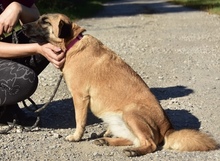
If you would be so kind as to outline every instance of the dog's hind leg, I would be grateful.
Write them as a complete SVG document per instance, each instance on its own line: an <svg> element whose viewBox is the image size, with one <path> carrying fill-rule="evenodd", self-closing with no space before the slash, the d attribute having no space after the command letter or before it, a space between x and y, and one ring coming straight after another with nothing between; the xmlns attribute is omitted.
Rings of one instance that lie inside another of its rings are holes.
<svg viewBox="0 0 220 161"><path fill-rule="evenodd" d="M141 113L136 113L136 109L135 111L127 111L126 114L123 115L123 118L127 124L129 128L137 138L139 142L135 143L134 143L136 147L134 147L128 148L123 151L127 156L131 157L143 155L153 152L157 149L157 144L156 146L155 140L157 140L157 136L155 134L158 132L154 131L153 131L152 127L148 123L149 119L148 121L147 118L144 117L148 116L143 114L145 113L139 114Z"/></svg>
<svg viewBox="0 0 220 161"><path fill-rule="evenodd" d="M93 143L99 146L107 145L108 146L126 146L133 145L133 142L127 139L121 138L116 138L105 137L98 139L94 140L94 141Z"/></svg>
<svg viewBox="0 0 220 161"><path fill-rule="evenodd" d="M105 137L95 140L94 143L101 146L103 145L114 146L124 146L135 145L135 147L128 148L124 150L124 153L129 157L142 155L153 152L155 151L157 147L156 143L158 142L157 130L156 127L152 121L151 121L149 125L150 118L145 117L149 115L144 113L146 112L144 109L137 111L137 109L133 110L132 109L130 110L124 111L120 118L115 115L111 116L111 121L108 122L111 130L113 134L116 138L111 138ZM150 126L154 126L154 128L152 127Z"/></svg>

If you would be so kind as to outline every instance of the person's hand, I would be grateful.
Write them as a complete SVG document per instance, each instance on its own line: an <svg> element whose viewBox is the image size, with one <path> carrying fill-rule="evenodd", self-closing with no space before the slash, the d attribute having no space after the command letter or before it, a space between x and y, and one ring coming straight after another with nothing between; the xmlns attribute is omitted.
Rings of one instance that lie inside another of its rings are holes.
<svg viewBox="0 0 220 161"><path fill-rule="evenodd" d="M63 51L59 48L49 43L41 45L40 44L40 48L38 52L39 53L41 54L51 62L55 67L59 69L63 67L65 60L65 51Z"/></svg>
<svg viewBox="0 0 220 161"><path fill-rule="evenodd" d="M0 35L4 34L2 33L7 33L11 32L14 26L17 22L19 18L21 10L21 6L20 4L16 2L13 2L6 8L5 9L0 16Z"/></svg>

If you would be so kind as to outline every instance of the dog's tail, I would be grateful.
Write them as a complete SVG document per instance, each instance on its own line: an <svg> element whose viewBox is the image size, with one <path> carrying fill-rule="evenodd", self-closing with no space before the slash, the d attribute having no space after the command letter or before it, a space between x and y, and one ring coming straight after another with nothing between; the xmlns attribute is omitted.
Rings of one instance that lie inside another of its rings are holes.
<svg viewBox="0 0 220 161"><path fill-rule="evenodd" d="M171 149L181 151L207 151L217 149L219 145L218 145L216 141L208 135L201 132L197 130L188 129L176 130L171 129L167 131L165 135L165 143L163 147L165 149Z"/></svg>

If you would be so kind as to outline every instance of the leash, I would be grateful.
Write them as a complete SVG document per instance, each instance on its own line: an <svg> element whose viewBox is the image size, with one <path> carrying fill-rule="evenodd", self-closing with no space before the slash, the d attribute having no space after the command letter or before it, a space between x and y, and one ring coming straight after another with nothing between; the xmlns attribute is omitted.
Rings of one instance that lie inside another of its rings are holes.
<svg viewBox="0 0 220 161"><path fill-rule="evenodd" d="M61 75L59 77L57 84L52 94L47 103L45 103L42 107L38 108L38 107L34 101L30 98L27 99L33 106L35 108L34 110L32 109L28 106L27 105L24 99L22 102L25 108L29 110L30 111L34 112L37 116L35 123L30 128L26 128L25 131L31 131L35 128L36 128L40 120L40 112L46 108L53 99L59 87L63 77L61 73Z"/></svg>

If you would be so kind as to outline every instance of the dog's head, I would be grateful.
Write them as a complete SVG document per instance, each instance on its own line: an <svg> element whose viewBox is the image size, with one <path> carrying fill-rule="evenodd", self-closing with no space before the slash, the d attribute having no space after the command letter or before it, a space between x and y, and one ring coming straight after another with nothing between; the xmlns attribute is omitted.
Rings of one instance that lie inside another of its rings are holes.
<svg viewBox="0 0 220 161"><path fill-rule="evenodd" d="M27 36L31 38L32 41L40 43L44 43L49 42L53 44L57 44L64 43L64 44L70 40L76 37L81 33L85 31L86 30L82 28L76 24L71 22L71 20L66 16L62 14L57 14L53 13L55 14L45 14L40 17L37 21L29 23L23 25L23 31Z"/></svg>

